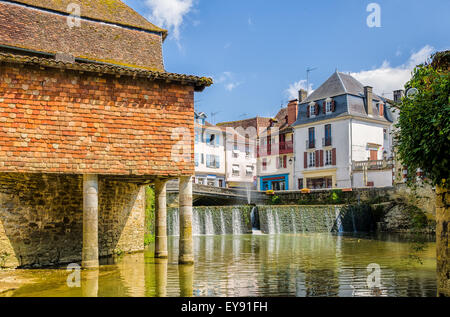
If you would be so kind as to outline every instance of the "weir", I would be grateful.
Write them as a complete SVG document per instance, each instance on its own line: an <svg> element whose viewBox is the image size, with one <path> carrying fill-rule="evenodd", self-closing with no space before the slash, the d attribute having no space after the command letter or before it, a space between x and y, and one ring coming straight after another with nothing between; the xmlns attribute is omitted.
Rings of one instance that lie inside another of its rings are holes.
<svg viewBox="0 0 450 317"><path fill-rule="evenodd" d="M238 235L255 233L272 234L320 233L366 232L374 230L374 222L370 207L365 205L349 206L336 206L325 205L321 206L253 206L193 207L193 236L210 235ZM168 211L168 235L173 236L179 236L179 210L171 207Z"/></svg>

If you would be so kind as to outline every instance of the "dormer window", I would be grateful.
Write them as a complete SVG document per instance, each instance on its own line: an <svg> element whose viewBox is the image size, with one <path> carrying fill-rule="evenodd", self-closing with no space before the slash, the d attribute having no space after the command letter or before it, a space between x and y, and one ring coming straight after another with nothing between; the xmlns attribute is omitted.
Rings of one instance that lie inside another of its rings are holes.
<svg viewBox="0 0 450 317"><path fill-rule="evenodd" d="M311 102L309 105L309 117L315 117L316 113L316 104L315 102Z"/></svg>
<svg viewBox="0 0 450 317"><path fill-rule="evenodd" d="M332 100L331 98L327 98L325 102L326 112L328 114L332 112Z"/></svg>

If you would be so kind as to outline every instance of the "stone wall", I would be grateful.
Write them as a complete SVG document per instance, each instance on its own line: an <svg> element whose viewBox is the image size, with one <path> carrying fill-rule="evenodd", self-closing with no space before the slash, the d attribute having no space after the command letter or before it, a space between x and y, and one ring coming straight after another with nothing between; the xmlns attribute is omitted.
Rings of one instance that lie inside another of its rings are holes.
<svg viewBox="0 0 450 317"><path fill-rule="evenodd" d="M82 248L82 218L83 212L82 175L0 173L0 266L7 267L35 267L48 266L80 261ZM145 194L143 187L127 183L110 181L100 176L99 185L99 250L100 256L107 256L116 253L141 251L144 247Z"/></svg>
<svg viewBox="0 0 450 317"><path fill-rule="evenodd" d="M25 68L11 64L0 64L0 172L90 174L165 176L177 177L194 175L194 144L193 139L194 119L194 86L171 83L143 78L135 79L131 77L107 75L100 76L90 73L82 73L77 71L53 69L29 65ZM178 151L177 146L182 148Z"/></svg>
<svg viewBox="0 0 450 317"><path fill-rule="evenodd" d="M436 215L437 227L436 231L437 243L437 262L438 284L438 292L439 296L450 297L450 191L446 188L437 187L436 194L436 208L437 206Z"/></svg>
<svg viewBox="0 0 450 317"><path fill-rule="evenodd" d="M384 188L365 188L353 189L352 191L326 190L315 190L308 194L303 193L300 191L292 191L276 192L275 195L279 196L282 204L288 205L290 204L294 205L301 204L311 205L338 204L351 204L360 202L369 204L387 202L391 200L391 196L394 191L394 187L388 187ZM338 192L338 200L333 200L332 198L333 192Z"/></svg>

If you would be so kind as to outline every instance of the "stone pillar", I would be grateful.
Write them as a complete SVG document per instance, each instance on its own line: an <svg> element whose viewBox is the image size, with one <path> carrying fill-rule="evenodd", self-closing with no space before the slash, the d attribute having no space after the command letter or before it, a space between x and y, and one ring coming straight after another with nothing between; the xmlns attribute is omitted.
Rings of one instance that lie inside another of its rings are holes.
<svg viewBox="0 0 450 317"><path fill-rule="evenodd" d="M82 258L82 265L83 269L96 268L99 266L98 234L98 175L83 175L83 235Z"/></svg>
<svg viewBox="0 0 450 317"><path fill-rule="evenodd" d="M155 183L155 258L168 258L167 237L167 213L166 190L166 180L156 180Z"/></svg>
<svg viewBox="0 0 450 317"><path fill-rule="evenodd" d="M192 177L180 177L179 184L179 196L180 222L179 220L180 228L179 251L179 264L194 264L193 249L192 217L193 211L192 205L193 201L192 196Z"/></svg>
<svg viewBox="0 0 450 317"><path fill-rule="evenodd" d="M436 232L437 244L437 264L438 286L438 296L443 297L450 297L450 224L450 192L445 188L436 185L436 214L437 228Z"/></svg>

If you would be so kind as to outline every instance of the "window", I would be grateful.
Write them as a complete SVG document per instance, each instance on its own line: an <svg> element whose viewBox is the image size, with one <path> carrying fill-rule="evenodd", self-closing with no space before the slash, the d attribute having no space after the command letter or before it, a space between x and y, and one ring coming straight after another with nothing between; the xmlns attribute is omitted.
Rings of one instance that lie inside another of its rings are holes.
<svg viewBox="0 0 450 317"><path fill-rule="evenodd" d="M246 175L247 177L252 176L253 176L254 169L253 166L247 166L246 169Z"/></svg>
<svg viewBox="0 0 450 317"><path fill-rule="evenodd" d="M315 117L316 109L316 104L315 102L311 102L309 105L309 117Z"/></svg>
<svg viewBox="0 0 450 317"><path fill-rule="evenodd" d="M332 145L331 130L331 124L327 124L329 125L325 125L325 135L324 146L330 146Z"/></svg>
<svg viewBox="0 0 450 317"><path fill-rule="evenodd" d="M201 164L204 164L204 155L202 152L201 157Z"/></svg>
<svg viewBox="0 0 450 317"><path fill-rule="evenodd" d="M313 127L314 128L309 128L308 135L308 144L307 148L315 148L315 128Z"/></svg>
<svg viewBox="0 0 450 317"><path fill-rule="evenodd" d="M304 186L303 179L298 179L298 189L300 190L304 188Z"/></svg>
<svg viewBox="0 0 450 317"><path fill-rule="evenodd" d="M238 165L233 165L232 168L232 175L235 176L240 176L240 166Z"/></svg>
<svg viewBox="0 0 450 317"><path fill-rule="evenodd" d="M326 98L326 112L327 114L332 112L332 101L329 97L327 100Z"/></svg>
<svg viewBox="0 0 450 317"><path fill-rule="evenodd" d="M195 133L195 144L198 144L199 142L200 137L199 136L199 131L196 130Z"/></svg>
<svg viewBox="0 0 450 317"><path fill-rule="evenodd" d="M310 152L309 154L309 158L308 167L315 167L316 163L316 153L314 152Z"/></svg>
<svg viewBox="0 0 450 317"><path fill-rule="evenodd" d="M384 140L388 140L388 134L387 129L385 129L383 130L384 136Z"/></svg>
<svg viewBox="0 0 450 317"><path fill-rule="evenodd" d="M375 161L378 160L378 150L370 150L370 159L371 161Z"/></svg>
<svg viewBox="0 0 450 317"><path fill-rule="evenodd" d="M262 162L262 170L265 171L267 170L267 160L265 157Z"/></svg>
<svg viewBox="0 0 450 317"><path fill-rule="evenodd" d="M216 135L214 134L209 134L207 138L208 141L206 142L210 145L215 145L215 143Z"/></svg>
<svg viewBox="0 0 450 317"><path fill-rule="evenodd" d="M206 155L206 166L209 168L216 168L216 169L220 168L220 157L215 155Z"/></svg>
<svg viewBox="0 0 450 317"><path fill-rule="evenodd" d="M328 166L332 165L332 150L329 150L325 151L325 165Z"/></svg>
<svg viewBox="0 0 450 317"><path fill-rule="evenodd" d="M198 167L199 165L199 154L197 153L195 153L195 166Z"/></svg>

